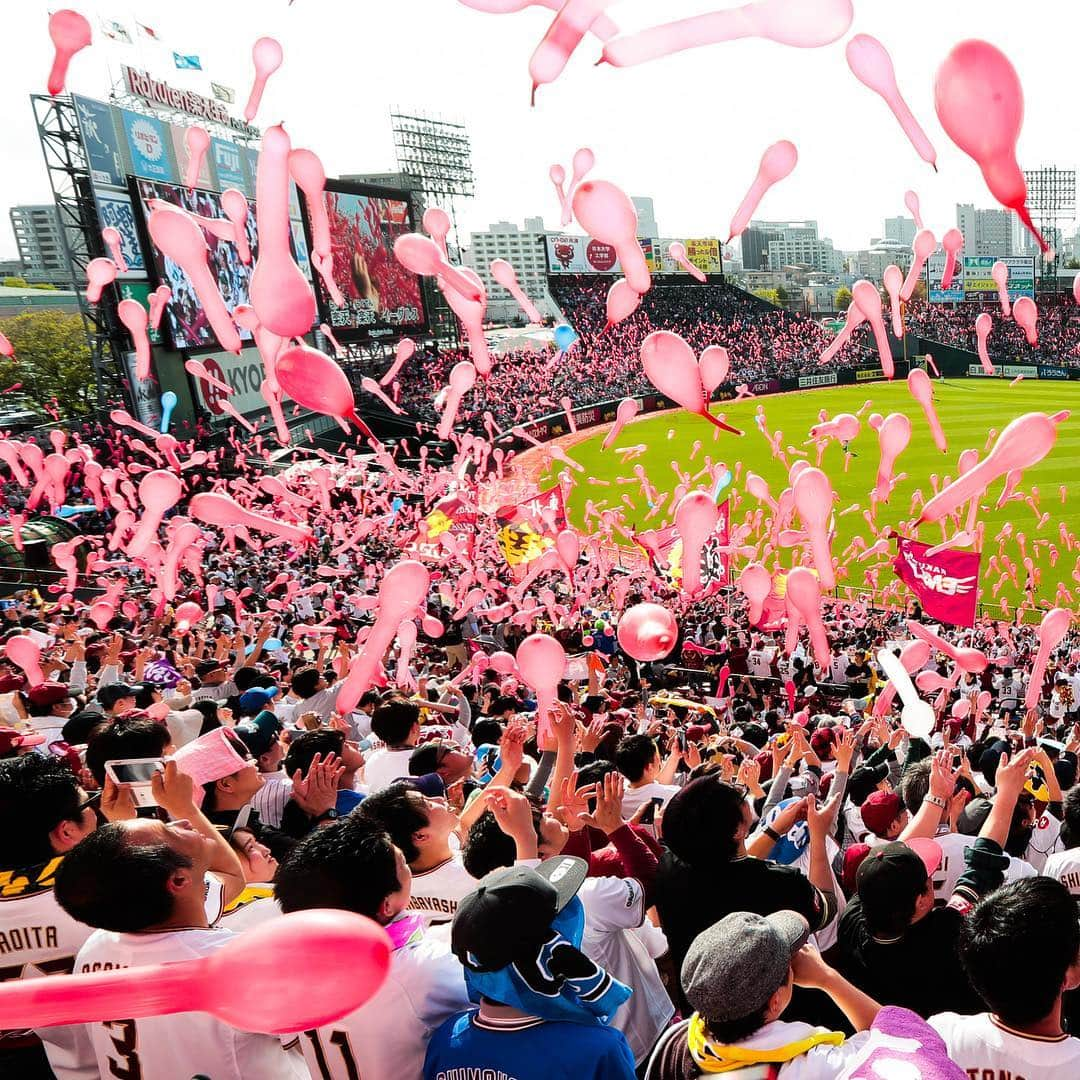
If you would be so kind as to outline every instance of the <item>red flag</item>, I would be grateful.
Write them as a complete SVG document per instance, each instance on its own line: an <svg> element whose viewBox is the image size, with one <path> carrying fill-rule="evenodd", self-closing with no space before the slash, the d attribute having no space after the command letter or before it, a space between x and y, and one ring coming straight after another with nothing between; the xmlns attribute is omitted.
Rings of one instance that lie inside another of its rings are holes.
<svg viewBox="0 0 1080 1080"><path fill-rule="evenodd" d="M957 626L971 627L975 621L979 579L981 567L981 553L946 550L927 558L926 553L931 546L915 540L898 538L898 555L893 564L896 574L916 595L925 613L930 619Z"/></svg>

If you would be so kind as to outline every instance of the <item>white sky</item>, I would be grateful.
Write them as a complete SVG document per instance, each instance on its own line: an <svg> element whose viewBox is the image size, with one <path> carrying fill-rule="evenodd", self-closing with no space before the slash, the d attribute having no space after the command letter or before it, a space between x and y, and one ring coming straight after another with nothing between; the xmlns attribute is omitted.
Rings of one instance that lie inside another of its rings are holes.
<svg viewBox="0 0 1080 1080"><path fill-rule="evenodd" d="M808 52L756 40L713 45L632 69L594 68L600 45L588 37L559 82L541 89L536 109L529 109L528 59L550 22L551 12L536 7L514 15L484 15L451 0L280 0L146 0L135 9L101 0L71 0L95 25L95 45L74 60L67 84L71 91L104 98L109 84L106 63L148 67L172 83L209 94L209 79L236 88L241 109L251 82L250 43L262 33L276 35L285 48L285 65L270 82L258 122L284 121L296 145L310 146L322 157L329 175L395 169L388 113L391 104L433 110L469 124L478 192L459 217L463 231L543 213L549 227L558 227L558 210L547 168L587 144L597 153L596 176L612 180L634 195L653 195L663 235L721 236L754 174L763 148L782 137L794 140L800 151L799 167L763 202L758 216L775 219L816 218L838 248L857 248L881 233L883 217L904 213L903 192L912 186L920 195L927 224L939 234L954 223L956 201L995 206L975 165L951 144L933 113L933 74L953 44L967 37L984 37L1005 50L1018 68L1026 91L1027 117L1020 144L1021 166L1078 164L1074 66L1080 11L1065 0L985 0L970 2L857 0L854 30L877 35L893 55L901 88L938 151L939 176L916 156L881 99L855 81L844 60L844 42ZM49 5L39 0L4 5L6 109L0 175L0 208L47 199L50 192L27 95L43 90L52 55L46 27ZM609 14L628 30L732 5L726 0L613 0ZM100 31L98 16L153 26L166 46L113 46ZM172 51L201 55L204 73L175 72ZM0 257L16 254L8 224L0 228Z"/></svg>

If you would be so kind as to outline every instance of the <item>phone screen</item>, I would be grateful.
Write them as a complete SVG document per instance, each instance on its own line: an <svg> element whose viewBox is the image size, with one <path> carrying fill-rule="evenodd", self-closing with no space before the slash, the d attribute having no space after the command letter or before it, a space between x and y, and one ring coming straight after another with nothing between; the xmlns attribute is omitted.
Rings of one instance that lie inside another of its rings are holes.
<svg viewBox="0 0 1080 1080"><path fill-rule="evenodd" d="M162 769L161 760L130 763L114 762L109 763L116 778L119 783L142 784L150 783L153 776Z"/></svg>

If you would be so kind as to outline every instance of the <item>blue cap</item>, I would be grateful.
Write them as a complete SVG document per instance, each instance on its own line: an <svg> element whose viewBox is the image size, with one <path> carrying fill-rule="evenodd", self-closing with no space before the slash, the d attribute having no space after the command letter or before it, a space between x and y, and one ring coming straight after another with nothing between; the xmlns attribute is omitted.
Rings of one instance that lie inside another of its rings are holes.
<svg viewBox="0 0 1080 1080"><path fill-rule="evenodd" d="M265 708L268 702L274 699L280 692L280 688L276 686L270 687L253 687L239 696L239 706L242 711L254 713Z"/></svg>

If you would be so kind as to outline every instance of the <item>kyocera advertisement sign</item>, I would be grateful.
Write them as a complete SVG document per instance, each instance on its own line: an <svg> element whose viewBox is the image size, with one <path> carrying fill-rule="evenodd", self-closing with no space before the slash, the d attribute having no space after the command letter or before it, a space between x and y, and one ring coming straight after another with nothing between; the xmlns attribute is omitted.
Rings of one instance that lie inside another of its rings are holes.
<svg viewBox="0 0 1080 1080"><path fill-rule="evenodd" d="M221 402L226 399L243 415L265 412L268 406L260 391L261 384L266 374L257 348L246 348L239 356L226 352L217 352L199 355L198 359L212 376L234 389L231 395L199 378L193 377L198 404L209 414L212 423L227 422L231 419L222 407ZM291 399L286 397L283 403L287 414L290 410Z"/></svg>

